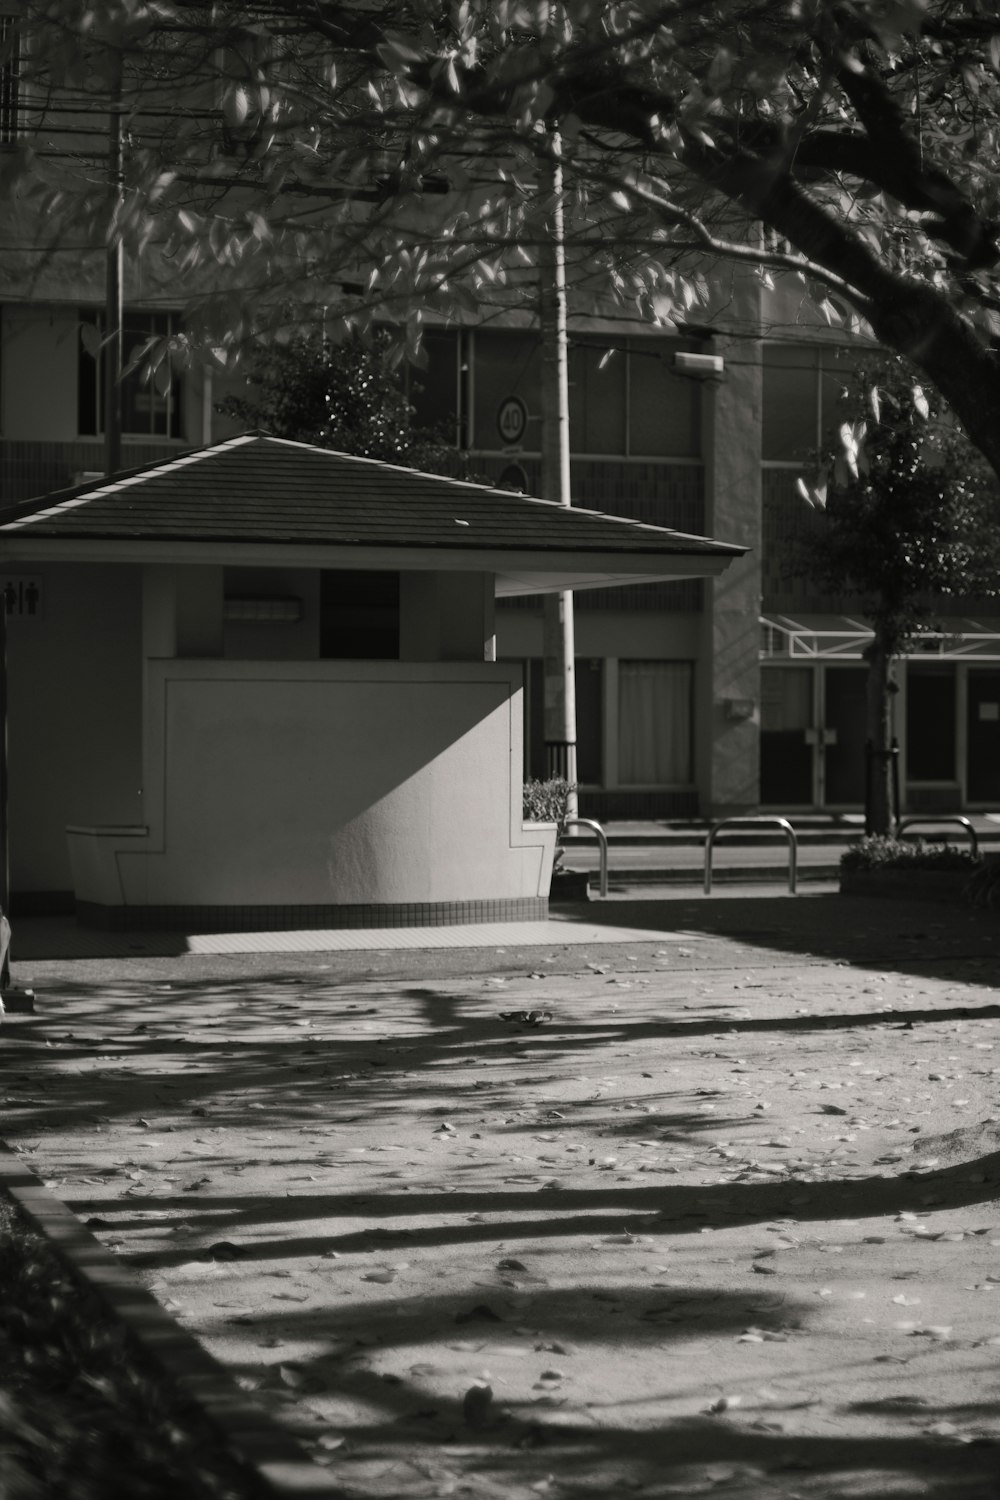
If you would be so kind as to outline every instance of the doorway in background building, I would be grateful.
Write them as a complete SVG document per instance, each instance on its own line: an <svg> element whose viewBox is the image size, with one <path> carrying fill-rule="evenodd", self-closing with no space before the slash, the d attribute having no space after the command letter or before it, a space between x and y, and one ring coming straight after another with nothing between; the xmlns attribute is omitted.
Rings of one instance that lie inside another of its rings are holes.
<svg viewBox="0 0 1000 1500"><path fill-rule="evenodd" d="M814 725L813 668L809 666L764 667L761 673L760 800L763 805L787 808L812 806L815 798L813 745L809 741Z"/></svg>
<svg viewBox="0 0 1000 1500"><path fill-rule="evenodd" d="M821 788L820 805L836 808L864 805L866 781L866 697L867 671L866 667L825 665L822 669L824 705L823 721L826 727L826 742L822 749L825 786Z"/></svg>
<svg viewBox="0 0 1000 1500"><path fill-rule="evenodd" d="M968 674L966 723L967 769L966 797L970 803L1000 803L1000 669L970 669Z"/></svg>
<svg viewBox="0 0 1000 1500"><path fill-rule="evenodd" d="M865 688L867 673L864 665L766 666L762 669L761 759L761 805L784 809L815 807L849 808L863 806L865 791Z"/></svg>

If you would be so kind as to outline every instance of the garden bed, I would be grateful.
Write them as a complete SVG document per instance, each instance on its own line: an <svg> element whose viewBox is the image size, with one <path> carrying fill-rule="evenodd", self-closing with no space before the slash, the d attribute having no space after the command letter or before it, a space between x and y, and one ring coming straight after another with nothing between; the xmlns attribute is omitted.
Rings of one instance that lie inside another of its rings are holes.
<svg viewBox="0 0 1000 1500"><path fill-rule="evenodd" d="M840 893L845 895L882 897L947 902L963 902L971 877L971 871L888 868L861 870L840 870Z"/></svg>
<svg viewBox="0 0 1000 1500"><path fill-rule="evenodd" d="M840 864L840 894L942 902L961 902L967 899L971 888L981 877L985 867L983 860L969 851L946 844L927 845L921 839L914 842L876 835L863 838L842 856Z"/></svg>
<svg viewBox="0 0 1000 1500"><path fill-rule="evenodd" d="M259 1493L249 1474L230 1459L200 1414L148 1370L124 1330L113 1321L91 1291L71 1278L46 1242L29 1228L9 1200L0 1193L0 1355L5 1373L0 1398L0 1494L13 1500L48 1500L59 1495L77 1500L250 1500Z"/></svg>

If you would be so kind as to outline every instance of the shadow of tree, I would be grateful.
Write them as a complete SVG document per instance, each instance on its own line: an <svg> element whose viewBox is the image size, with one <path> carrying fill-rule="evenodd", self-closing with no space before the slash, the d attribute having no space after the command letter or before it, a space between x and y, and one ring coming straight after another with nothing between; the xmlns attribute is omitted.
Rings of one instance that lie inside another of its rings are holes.
<svg viewBox="0 0 1000 1500"><path fill-rule="evenodd" d="M750 897L717 893L710 897L600 901L594 900L560 908L559 921L573 924L602 922L636 930L662 929L665 934L682 932L686 938L723 937L756 953L848 962L863 967L889 968L913 974L938 975L951 963L961 960L992 969L978 976L979 982L992 986L1000 938L995 914L962 904L941 908L928 903L870 899L832 894ZM978 982L975 973L964 975L971 982Z"/></svg>
<svg viewBox="0 0 1000 1500"><path fill-rule="evenodd" d="M194 1227L203 1204L208 1230L239 1234L260 1225L292 1225L321 1220L328 1224L319 1234L297 1233L246 1241L240 1252L250 1261L372 1248L371 1230L338 1232L337 1221L352 1218L363 1204L368 1220L403 1223L437 1216L446 1222L415 1225L406 1231L407 1243L415 1247L457 1246L495 1240L499 1232L508 1241L524 1236L539 1239L582 1235L659 1232L674 1235L792 1218L800 1222L866 1218L912 1211L918 1196L939 1210L969 1208L1000 1197L1000 1151L976 1159L974 1174L966 1162L905 1176L868 1176L804 1182L793 1177L777 1181L732 1181L713 1186L662 1183L639 1187L618 1184L590 1189L533 1187L503 1191L491 1185L487 1196L480 1186L448 1191L389 1191L382 1182L369 1193L297 1193L291 1197L214 1193L206 1200L188 1195L130 1193L128 1212L154 1208ZM66 1199L77 1214L98 1216L122 1211L122 1199L90 1194ZM131 1252L133 1263L163 1266L191 1260L192 1250L186 1244L173 1251ZM490 1215L489 1222L470 1222L470 1214L481 1218L484 1207Z"/></svg>
<svg viewBox="0 0 1000 1500"><path fill-rule="evenodd" d="M502 1020L494 994L420 986L401 987L380 1007L360 1001L354 988L298 977L248 991L244 983L131 987L116 994L99 985L54 986L47 994L44 1014L23 1018L5 1032L11 1066L7 1116L20 1132L142 1115L155 1122L158 1108L183 1109L213 1125L342 1125L382 1119L405 1087L409 1109L435 1113L446 1097L451 1118L466 1123L488 1110L510 1112L492 1131L513 1134L543 1126L555 1135L587 1124L590 1113L608 1108L600 1093L548 1111L524 1093L601 1061L602 1067L622 1056L661 1058L658 1046L713 1038L734 1046L750 1036L820 1037L833 1031L920 1033L921 1029L965 1021L991 1021L1000 1017L1000 1005L950 1002L901 1010L854 1009L814 1015L704 1017L698 1013L650 1018L584 1001L577 1016L564 1001L550 1022L526 1031ZM602 1120L602 1135L621 1137L656 1132L662 1145L692 1142L736 1123L736 1117L685 1105L683 1076L618 1096L621 1118ZM720 1089L714 1101L725 1109L728 1089Z"/></svg>
<svg viewBox="0 0 1000 1500"><path fill-rule="evenodd" d="M883 1216L931 1199L936 1209L967 1208L1000 1197L1000 1151L912 1176L863 1175L688 1185L650 1176L622 1181L595 1168L591 1182L519 1184L515 1170L449 1155L446 1188L428 1182L442 1167L434 1157L406 1183L371 1164L362 1191L331 1191L326 1180L284 1196L285 1181L314 1158L313 1141L346 1142L356 1127L392 1119L405 1090L406 1116L440 1129L444 1109L463 1146L487 1109L505 1149L542 1129L556 1138L601 1112L601 1133L617 1140L652 1129L665 1149L699 1143L734 1122L687 1104L684 1078L654 1081L614 1095L623 1113L609 1118L609 1098L553 1107L543 1092L548 1083L610 1059L674 1056L684 1042L724 1036L727 1049L745 1035L823 1039L833 1029L855 1029L861 1039L904 1024L913 1032L958 1020L996 1019L1000 1007L948 1001L895 1015L867 1007L827 1016L707 1016L700 1010L661 1019L596 1001L560 1006L551 1023L517 1031L498 1014L511 1003L500 989L403 984L386 1003L327 972L246 977L49 986L43 1010L6 1031L8 1101L21 1133L54 1127L65 1136L100 1117L127 1125L116 1148L125 1155L161 1128L176 1130L173 1154L190 1131L199 1139L198 1157L170 1164L178 1188L136 1176L125 1199L108 1181L70 1188L72 1208L121 1228L123 1260L147 1273L210 1255L210 1243L229 1239L250 1274L306 1257L388 1250L535 1244L557 1252L576 1236L694 1236L701 1231L793 1218L801 1223ZM302 1377L333 1398L351 1396L368 1411L350 1427L350 1450L361 1458L452 1446L501 1488L539 1480L539 1465L558 1469L560 1493L600 1500L622 1493L623 1473L653 1494L696 1495L707 1463L734 1467L725 1492L743 1500L785 1493L785 1481L824 1500L832 1494L973 1500L995 1495L996 1453L972 1444L962 1447L913 1429L913 1410L880 1413L899 1432L788 1435L775 1431L770 1408L745 1415L685 1413L626 1426L599 1415L613 1404L546 1406L533 1394L498 1401L497 1428L469 1428L456 1390L440 1391L413 1374L389 1380L373 1368L346 1370L342 1352L306 1358ZM576 1340L595 1358L622 1330L641 1347L682 1354L691 1328L723 1338L747 1322L767 1323L761 1298L714 1287L700 1301L684 1289L575 1287L572 1292L523 1286L517 1314L456 1322L493 1296L492 1285L470 1293L395 1297L384 1305L343 1299L300 1312L253 1313L253 1328L343 1345L356 1327L364 1348L440 1347L446 1364L448 1339L527 1327L543 1341ZM282 1188L240 1192L237 1170L268 1160L267 1131L274 1132ZM154 1216L158 1238L186 1228L169 1249L145 1246L139 1233ZM686 1375L684 1365L665 1366L663 1395L673 1398ZM229 1169L234 1178L200 1193L197 1173ZM241 1155L211 1141L214 1127L241 1135ZM624 1113L640 1097L653 1113ZM791 1300L779 1316L801 1315ZM322 1168L339 1169L332 1151Z"/></svg>
<svg viewBox="0 0 1000 1500"><path fill-rule="evenodd" d="M255 1314L255 1333L299 1352L269 1372L278 1393L289 1373L315 1409L317 1433L332 1422L348 1443L337 1471L349 1485L352 1466L417 1451L478 1483L524 1486L556 1468L559 1493L599 1500L622 1493L687 1496L716 1490L749 1498L788 1494L784 1481L794 1480L797 1493L972 1500L996 1496L997 1458L991 1443L957 1445L913 1426L915 1415L925 1428L948 1418L956 1422L996 1419L992 1410L892 1400L848 1402L823 1412L822 1431L785 1432L782 1414L816 1399L790 1381L779 1381L745 1409L713 1414L696 1405L697 1379L683 1362L685 1347L693 1339L732 1337L746 1325L793 1332L807 1324L810 1308L791 1299L762 1312L759 1298L714 1285L690 1292L624 1289L611 1300L602 1286L581 1286L572 1290L539 1288L520 1296L516 1313L482 1289L376 1303L339 1303L335 1310ZM624 1340L662 1358L663 1381L651 1389L641 1381L612 1399L583 1399L578 1390L605 1351ZM482 1425L469 1425L463 1410L464 1380L455 1381L456 1348L500 1368L514 1339L523 1358L511 1366ZM873 1379L862 1363L841 1371L848 1385ZM558 1377L539 1392L538 1372L556 1360ZM873 1417L891 1430L879 1432L851 1417ZM260 1366L243 1364L243 1377L261 1382Z"/></svg>

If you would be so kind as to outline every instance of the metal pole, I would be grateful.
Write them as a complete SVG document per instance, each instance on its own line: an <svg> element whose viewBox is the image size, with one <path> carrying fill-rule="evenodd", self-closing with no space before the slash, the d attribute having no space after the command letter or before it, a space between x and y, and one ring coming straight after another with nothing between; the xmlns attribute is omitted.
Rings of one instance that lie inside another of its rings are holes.
<svg viewBox="0 0 1000 1500"><path fill-rule="evenodd" d="M556 154L544 158L540 183L551 205L539 255L539 316L542 351L542 497L570 507L571 493L566 282L562 167ZM575 819L578 809L577 782L574 613L572 591L544 595L544 731L547 775L564 777L573 788L567 802L567 816ZM558 135L553 136L554 151L558 152Z"/></svg>
<svg viewBox="0 0 1000 1500"><path fill-rule="evenodd" d="M7 629L8 601L5 593L0 592L0 917L9 919L10 901L9 777L8 760L8 702ZM9 945L5 948L0 943L0 992L8 989L10 984Z"/></svg>
<svg viewBox="0 0 1000 1500"><path fill-rule="evenodd" d="M900 749L898 739L894 737L891 744L892 764L892 787L893 805L891 820L893 826L898 825L901 816L900 795L899 762Z"/></svg>

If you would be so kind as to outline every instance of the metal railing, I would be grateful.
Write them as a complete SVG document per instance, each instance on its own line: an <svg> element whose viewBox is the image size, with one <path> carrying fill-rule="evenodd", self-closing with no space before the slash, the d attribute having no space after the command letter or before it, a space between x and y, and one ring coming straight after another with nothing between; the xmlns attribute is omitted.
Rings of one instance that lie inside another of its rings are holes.
<svg viewBox="0 0 1000 1500"><path fill-rule="evenodd" d="M790 894L796 894L797 870L797 839L793 828L786 818L778 817L765 817L748 816L728 818L712 825L707 838L705 847L704 894L709 895L712 889L712 854L716 838L722 831L735 825L780 828L787 837L789 849L788 882Z"/></svg>
<svg viewBox="0 0 1000 1500"><path fill-rule="evenodd" d="M599 884L600 895L602 899L606 899L608 895L608 846L607 837L601 824L594 820L582 818L570 818L565 820L564 827L568 828L572 826L585 828L593 832L599 841L600 855Z"/></svg>
<svg viewBox="0 0 1000 1500"><path fill-rule="evenodd" d="M906 829L919 825L934 825L955 824L960 825L971 841L971 851L974 857L978 857L979 847L976 830L968 818L960 815L935 817L912 817L897 821L896 832L897 838L901 838Z"/></svg>

